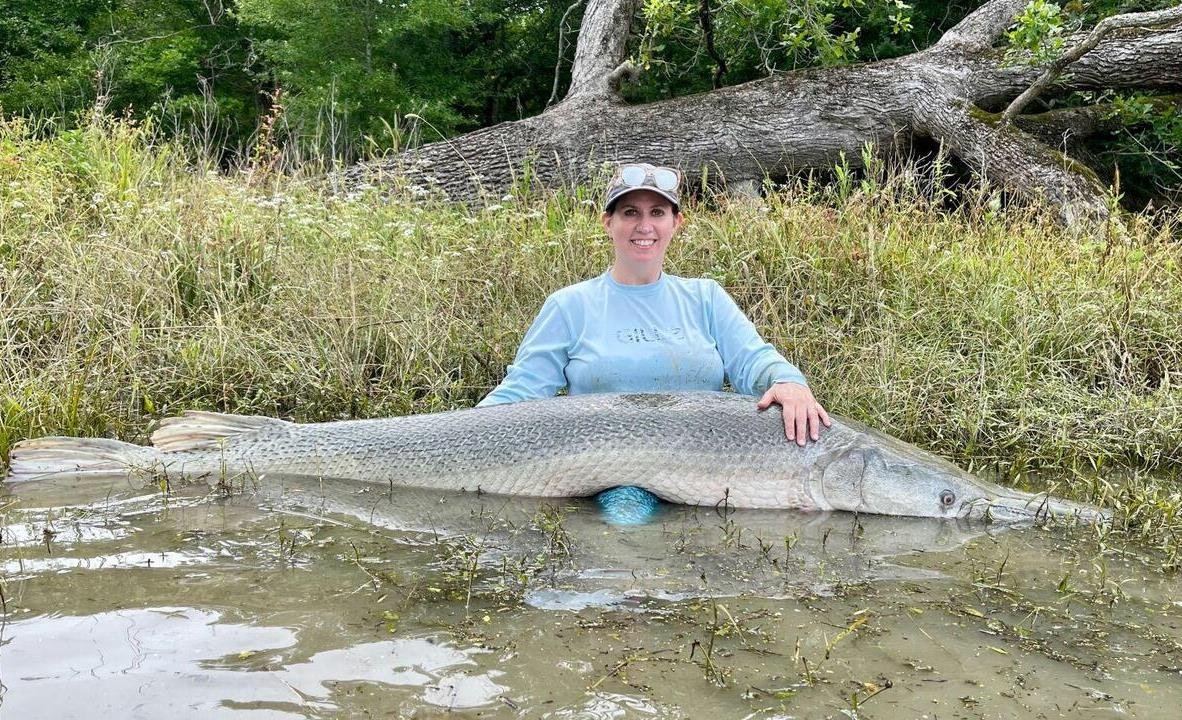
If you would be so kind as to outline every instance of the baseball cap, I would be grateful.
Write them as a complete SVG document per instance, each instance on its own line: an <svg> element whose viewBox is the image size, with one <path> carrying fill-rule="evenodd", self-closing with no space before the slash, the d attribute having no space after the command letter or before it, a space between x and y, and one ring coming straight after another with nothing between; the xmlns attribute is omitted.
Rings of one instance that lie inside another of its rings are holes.
<svg viewBox="0 0 1182 720"><path fill-rule="evenodd" d="M608 186L604 198L603 209L604 213L611 212L617 202L623 195L636 190L645 190L656 193L671 202L675 208L680 208L679 189L681 178L681 172L675 168L656 166L645 163L627 163L619 166Z"/></svg>

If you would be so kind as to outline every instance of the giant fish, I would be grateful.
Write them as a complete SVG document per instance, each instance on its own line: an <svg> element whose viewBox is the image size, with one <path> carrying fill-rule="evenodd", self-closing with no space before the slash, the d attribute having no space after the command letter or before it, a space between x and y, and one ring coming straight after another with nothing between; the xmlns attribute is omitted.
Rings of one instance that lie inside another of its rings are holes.
<svg viewBox="0 0 1182 720"><path fill-rule="evenodd" d="M817 510L948 518L983 517L1006 522L1055 515L1103 522L1110 514L1093 506L1007 488L978 478L947 461L859 423L838 417L817 441L801 447L785 439L782 414L775 408L759 412L755 398L721 391L672 394L590 394L403 417L302 424L271 418L194 411L164 420L147 447L106 439L48 437L20 442L11 451L9 483L48 477L139 474L214 481L247 473L262 477L268 473L358 480L380 484L539 497L586 497L616 486L638 486L672 503L740 508Z"/></svg>

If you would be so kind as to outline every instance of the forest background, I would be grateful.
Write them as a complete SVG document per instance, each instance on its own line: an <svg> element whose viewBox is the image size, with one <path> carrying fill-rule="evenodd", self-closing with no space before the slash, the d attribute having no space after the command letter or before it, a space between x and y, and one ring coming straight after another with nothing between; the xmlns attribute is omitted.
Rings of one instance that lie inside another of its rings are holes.
<svg viewBox="0 0 1182 720"><path fill-rule="evenodd" d="M264 125L294 162L311 157L344 163L540 113L566 88L582 4L559 0L70 0L57 3L11 0L0 10L0 110L10 115L54 119L43 130L60 133L81 126L92 109L153 121L163 133L190 139L225 166L248 157ZM639 26L629 42L633 58L643 69L638 82L624 89L626 100L640 102L684 95L809 66L832 66L901 56L929 46L981 2L907 2L887 0L645 0ZM1109 182L1122 182L1130 207L1177 202L1182 181L1182 116L1177 102L1156 102L1130 91L1101 98L1079 94L1049 101L1058 106L1106 101L1118 122L1089 142L1084 159ZM1163 0L1053 3L1034 0L1009 33L1008 45L1043 58L1062 49L1065 35L1110 14L1169 7Z"/></svg>

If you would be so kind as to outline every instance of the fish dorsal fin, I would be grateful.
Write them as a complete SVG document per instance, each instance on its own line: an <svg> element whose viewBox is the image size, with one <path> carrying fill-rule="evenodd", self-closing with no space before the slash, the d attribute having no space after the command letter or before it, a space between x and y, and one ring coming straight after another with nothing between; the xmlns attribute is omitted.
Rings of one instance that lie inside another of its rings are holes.
<svg viewBox="0 0 1182 720"><path fill-rule="evenodd" d="M214 449L221 447L227 439L251 433L267 428L292 425L285 421L273 418L198 411L186 411L182 416L166 418L151 436L152 443L158 450L166 452Z"/></svg>

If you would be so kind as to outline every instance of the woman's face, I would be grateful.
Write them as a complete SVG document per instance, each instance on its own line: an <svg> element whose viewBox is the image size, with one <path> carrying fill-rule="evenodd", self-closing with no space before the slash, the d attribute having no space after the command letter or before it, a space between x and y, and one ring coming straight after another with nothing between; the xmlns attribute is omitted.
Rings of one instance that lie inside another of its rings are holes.
<svg viewBox="0 0 1182 720"><path fill-rule="evenodd" d="M627 194L618 200L611 214L604 214L601 219L605 229L613 241L616 263L636 270L660 269L663 265L665 253L673 236L682 223L682 216L674 211L673 205L666 199L656 193L645 190L637 190Z"/></svg>

